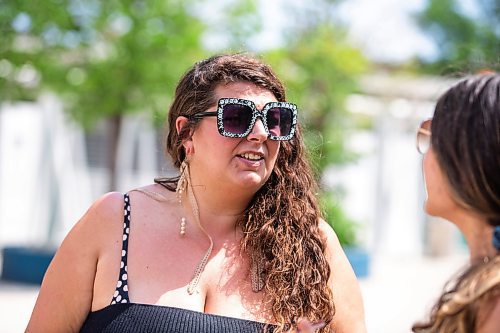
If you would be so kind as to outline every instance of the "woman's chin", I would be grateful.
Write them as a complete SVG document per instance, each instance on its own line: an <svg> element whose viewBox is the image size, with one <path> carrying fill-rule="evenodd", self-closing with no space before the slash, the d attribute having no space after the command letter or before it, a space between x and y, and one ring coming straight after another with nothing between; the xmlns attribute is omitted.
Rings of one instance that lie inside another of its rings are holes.
<svg viewBox="0 0 500 333"><path fill-rule="evenodd" d="M255 192L262 187L267 179L266 179L261 175L257 173L251 172L239 179L238 184L243 188L255 191Z"/></svg>
<svg viewBox="0 0 500 333"><path fill-rule="evenodd" d="M431 216L437 216L437 212L436 212L435 208L429 200L427 199L424 203L424 209L425 213Z"/></svg>

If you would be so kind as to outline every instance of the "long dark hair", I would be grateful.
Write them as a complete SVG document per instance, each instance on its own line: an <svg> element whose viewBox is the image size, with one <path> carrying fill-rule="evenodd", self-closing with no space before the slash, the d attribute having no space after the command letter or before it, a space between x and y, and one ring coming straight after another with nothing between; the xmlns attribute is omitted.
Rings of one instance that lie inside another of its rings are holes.
<svg viewBox="0 0 500 333"><path fill-rule="evenodd" d="M500 75L491 73L473 76L461 81L452 87L438 100L431 126L431 143L439 165L449 185L456 202L486 218L489 224L495 227L500 225ZM500 296L500 257L498 253L492 258L485 258L484 262L475 262L450 282L432 310L429 321L412 325L413 332L424 332L459 333L474 332L478 327L478 313L487 313L488 309L486 305Z"/></svg>
<svg viewBox="0 0 500 333"><path fill-rule="evenodd" d="M335 312L332 293L328 285L330 274L330 267L325 255L326 243L319 229L320 213L315 195L317 186L306 157L301 131L299 126L294 138L288 141L282 142L272 174L264 185L255 195L238 222L242 229L244 235L241 241L242 250L252 258L259 258L268 307L271 309L273 319L278 325L276 332L283 332L290 324L294 325L299 317L305 317L312 321L323 320L331 320ZM178 168L186 156L182 144L194 131L198 123L194 118L178 133L175 128L175 121L178 116L188 116L204 111L216 104L214 92L218 85L234 82L248 82L271 91L278 101L286 101L285 88L269 66L254 57L242 54L232 54L215 56L195 64L180 80L169 112L168 125L168 135L166 139L166 151ZM159 178L154 180L171 190L175 189L178 177L172 178ZM330 324L322 332L330 332L332 329Z"/></svg>
<svg viewBox="0 0 500 333"><path fill-rule="evenodd" d="M432 147L436 154L439 165L444 172L457 202L487 218L489 223L494 226L500 225L500 78L500 74L484 74L471 77L461 81L451 88L438 100L431 126L432 138Z"/></svg>

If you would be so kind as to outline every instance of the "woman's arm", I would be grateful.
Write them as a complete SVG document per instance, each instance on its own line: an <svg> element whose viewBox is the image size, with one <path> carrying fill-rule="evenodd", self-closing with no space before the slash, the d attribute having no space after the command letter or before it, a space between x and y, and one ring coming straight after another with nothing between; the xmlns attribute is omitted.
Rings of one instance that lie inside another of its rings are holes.
<svg viewBox="0 0 500 333"><path fill-rule="evenodd" d="M36 303L27 327L26 332L78 332L91 309L93 294L94 279L96 274L97 265L103 245L115 237L110 237L114 231L119 230L115 226L119 219L123 219L123 195L119 193L108 193L95 202L81 219L68 234L58 250L44 277Z"/></svg>
<svg viewBox="0 0 500 333"><path fill-rule="evenodd" d="M326 237L327 245L327 257L330 263L331 269L330 286L332 290L336 310L335 315L333 320L335 332L346 333L366 333L363 302L359 285L351 266L347 259L335 233L331 226L321 219L320 224L320 229Z"/></svg>

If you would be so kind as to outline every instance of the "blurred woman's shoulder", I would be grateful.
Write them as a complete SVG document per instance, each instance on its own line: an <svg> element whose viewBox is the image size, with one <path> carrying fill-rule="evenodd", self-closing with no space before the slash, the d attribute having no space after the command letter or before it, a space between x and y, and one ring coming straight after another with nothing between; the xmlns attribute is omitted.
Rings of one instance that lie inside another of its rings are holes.
<svg viewBox="0 0 500 333"><path fill-rule="evenodd" d="M476 322L476 333L487 333L500 332L500 255L497 255L486 263L480 265L472 278L474 281L474 285L478 286L479 291L477 292L480 303L478 305L478 310Z"/></svg>

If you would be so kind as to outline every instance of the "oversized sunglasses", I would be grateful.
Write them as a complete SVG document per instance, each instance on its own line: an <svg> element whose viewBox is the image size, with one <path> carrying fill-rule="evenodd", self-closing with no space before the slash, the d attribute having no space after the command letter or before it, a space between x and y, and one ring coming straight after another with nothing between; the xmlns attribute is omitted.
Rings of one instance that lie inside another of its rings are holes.
<svg viewBox="0 0 500 333"><path fill-rule="evenodd" d="M253 102L245 99L229 98L221 98L218 102L218 107L216 112L203 112L193 115L192 118L199 119L204 117L217 116L217 124L219 133L223 136L233 138L242 138L247 136L251 131L256 122L257 118L261 118L263 124L269 140L290 140L294 135L296 129L297 117L297 105L286 102L270 102L266 104L260 112Z"/></svg>
<svg viewBox="0 0 500 333"><path fill-rule="evenodd" d="M432 119L428 119L422 122L417 130L416 142L416 146L419 153L424 154L429 150L431 143L431 125Z"/></svg>

